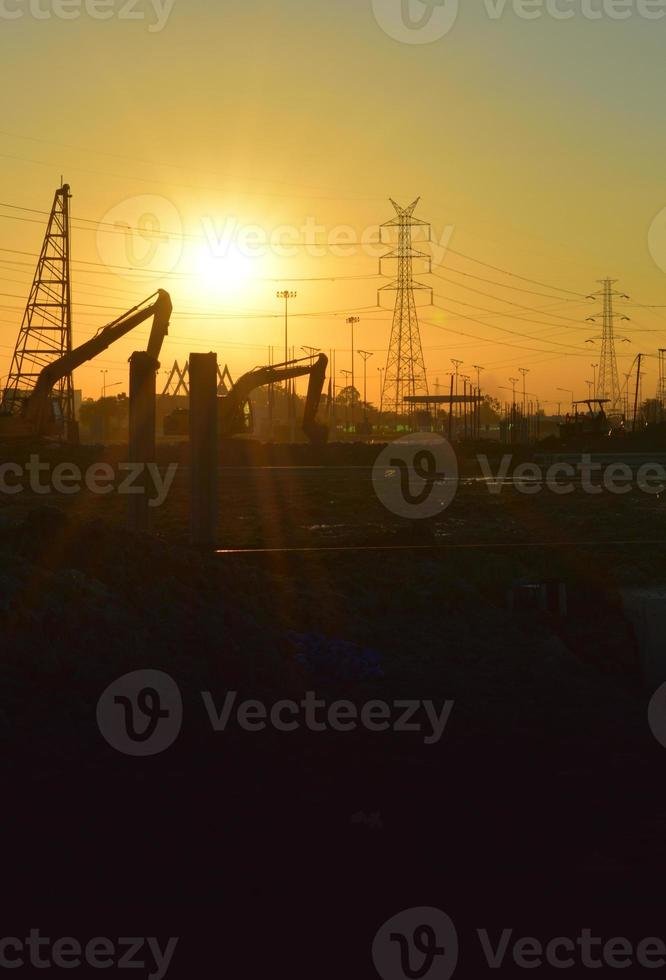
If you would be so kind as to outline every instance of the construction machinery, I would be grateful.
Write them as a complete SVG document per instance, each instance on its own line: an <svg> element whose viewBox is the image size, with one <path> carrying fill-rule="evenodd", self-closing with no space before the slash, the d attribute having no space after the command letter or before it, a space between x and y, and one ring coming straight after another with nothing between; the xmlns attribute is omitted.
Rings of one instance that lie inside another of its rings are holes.
<svg viewBox="0 0 666 980"><path fill-rule="evenodd" d="M241 377L226 394L218 398L218 433L220 438L230 438L236 435L252 433L254 426L250 395L258 388L285 382L300 377L309 376L309 381L302 424L302 429L312 444L324 444L328 438L328 427L316 420L328 366L328 357L321 353L314 361L309 357L285 362L281 364L257 367ZM189 410L177 409L164 419L164 436L187 436L189 429Z"/></svg>
<svg viewBox="0 0 666 980"><path fill-rule="evenodd" d="M93 338L43 368L32 390L23 396L9 401L5 398L0 409L0 438L26 438L30 439L51 438L62 439L64 435L62 413L58 398L53 396L54 389L61 379L88 361L94 358L152 316L153 322L146 353L154 360L157 369L163 341L167 334L173 307L169 294L162 289L158 292L99 330Z"/></svg>
<svg viewBox="0 0 666 980"><path fill-rule="evenodd" d="M564 423L560 425L560 438L563 443L570 444L574 443L603 441L609 438L620 425L622 420L616 417L616 413L609 415L604 407L611 403L609 399L588 399L573 403L574 413L567 415Z"/></svg>

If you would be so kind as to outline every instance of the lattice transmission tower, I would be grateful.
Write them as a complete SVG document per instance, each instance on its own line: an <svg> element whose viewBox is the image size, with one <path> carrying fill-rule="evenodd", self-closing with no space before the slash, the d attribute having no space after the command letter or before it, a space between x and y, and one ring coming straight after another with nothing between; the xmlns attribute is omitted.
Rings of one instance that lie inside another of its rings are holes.
<svg viewBox="0 0 666 980"><path fill-rule="evenodd" d="M413 260L424 260L427 264L427 273L431 272L431 257L413 248L412 243L412 229L416 227L428 229L426 242L430 241L430 225L412 216L421 198L417 198L410 206L403 208L391 199L391 203L396 211L396 217L380 226L380 239L383 244L392 244L384 240L383 229L397 230L397 246L380 259L380 274L384 261L391 259L398 262L397 278L378 292L397 291L390 342L382 393L383 412L399 415L414 409L405 405L405 397L428 394L428 386L414 293L416 289L430 291L432 303L432 289L413 279Z"/></svg>
<svg viewBox="0 0 666 980"><path fill-rule="evenodd" d="M612 411L621 410L622 406L615 345L616 341L631 343L626 337L616 337L615 332L615 322L618 317L614 312L613 302L614 298L629 299L628 295L612 290L617 280L606 279L600 281L602 289L590 295L589 299L603 298L603 309L601 313L587 318L587 321L597 323L601 318L603 326L601 335L590 339L587 343L593 343L600 340L602 345L595 398L608 400ZM629 317L620 315L619 320L629 321Z"/></svg>
<svg viewBox="0 0 666 980"><path fill-rule="evenodd" d="M42 369L72 350L71 289L70 266L70 187L65 183L56 193L28 301L19 332L3 399L4 411L19 412L26 395L31 392ZM69 373L53 388L53 398L55 415L65 426L74 422L75 414L73 380Z"/></svg>

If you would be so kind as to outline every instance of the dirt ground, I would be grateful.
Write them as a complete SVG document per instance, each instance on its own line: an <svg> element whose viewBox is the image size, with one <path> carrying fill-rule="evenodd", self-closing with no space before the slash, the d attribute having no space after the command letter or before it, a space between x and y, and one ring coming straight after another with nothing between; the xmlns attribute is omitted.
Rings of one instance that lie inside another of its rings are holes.
<svg viewBox="0 0 666 980"><path fill-rule="evenodd" d="M5 880L19 902L37 888L44 897L59 873L64 906L79 903L87 887L102 888L115 908L151 901L167 916L193 902L235 921L250 961L253 943L241 909L272 910L277 950L295 928L306 933L301 955L330 942L330 922L362 946L394 909L427 904L464 911L468 899L488 903L486 923L501 925L509 907L518 921L582 909L656 907L666 830L665 751L650 733L636 638L621 609L620 587L666 584L662 531L664 497L635 491L626 495L525 495L508 486L496 495L468 476L451 507L437 518L416 524L388 513L374 494L366 449L326 467L302 457L298 467L247 467L232 459L220 472L219 554L199 554L188 545L188 474L186 458L148 536L126 530L126 499L93 495L0 495L0 618L3 640L0 728L5 786L12 788L3 809L5 836L16 843L6 861ZM226 691L269 704L313 691L328 702L419 699L455 703L443 738L428 746L420 733L211 731L201 704L205 690L222 700ZM178 681L186 719L178 743L153 759L127 758L103 741L96 722L96 706L104 689L123 674L142 669L162 670ZM541 582L565 582L570 602L566 618L506 599L510 589ZM315 975L345 975L343 952L334 950ZM297 898L279 902L284 881L297 881ZM25 876L25 849L37 877ZM80 465L100 458L86 449Z"/></svg>

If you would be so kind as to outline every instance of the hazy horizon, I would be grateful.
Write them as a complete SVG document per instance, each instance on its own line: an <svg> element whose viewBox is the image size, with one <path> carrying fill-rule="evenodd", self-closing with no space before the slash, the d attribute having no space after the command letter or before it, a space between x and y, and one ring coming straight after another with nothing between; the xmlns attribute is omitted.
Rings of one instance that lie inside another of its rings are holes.
<svg viewBox="0 0 666 980"><path fill-rule="evenodd" d="M633 4L628 20L589 19L584 3L560 3L577 12L571 19L523 19L513 7L479 3L464 5L448 33L429 44L403 43L382 30L381 2L339 1L226 3L222 9L175 1L162 30L153 30L159 5L135 5L145 20L122 20L123 0L116 0L112 19L96 20L82 9L79 19L37 18L17 0L5 6L25 13L4 24L3 84L10 93L2 126L0 260L3 296L0 339L5 377L46 224L46 214L13 210L9 205L48 213L61 176L72 186L75 344L161 286L172 293L176 313L161 357L164 370L193 351L215 349L235 376L283 349L283 330L277 288L295 288L289 343L338 350L337 371L350 366L346 315L361 315L356 347L370 350L369 397L376 401L390 333L390 296L377 311L377 259L370 249L346 256L308 254L311 228L322 242L342 225L356 242L393 215L389 196L404 205L421 196L417 216L431 223L441 263L436 277L416 276L435 289L437 308L420 309L421 334L431 387L451 370L450 357L486 367L482 381L492 395L523 367L529 368L528 388L547 402L566 399L555 388L570 388L582 399L601 347L584 343L601 331L584 319L601 307L584 299L608 275L631 297L620 332L633 343L618 345L620 381L638 352L651 355L666 344L665 311L640 306L665 304L666 220L655 222L666 203L661 167L665 137L660 126L665 20L645 20ZM126 360L147 330L137 332L76 373L76 386L98 398L104 369L108 384L127 382ZM132 256L142 262L151 243L135 232L131 239L109 227L117 222L135 225L152 213L174 238L158 245L149 268L163 272L140 279L117 268ZM253 258L235 240L236 233L275 239L283 225L294 231L294 257L280 257L269 247ZM655 394L657 358L646 358L645 396Z"/></svg>

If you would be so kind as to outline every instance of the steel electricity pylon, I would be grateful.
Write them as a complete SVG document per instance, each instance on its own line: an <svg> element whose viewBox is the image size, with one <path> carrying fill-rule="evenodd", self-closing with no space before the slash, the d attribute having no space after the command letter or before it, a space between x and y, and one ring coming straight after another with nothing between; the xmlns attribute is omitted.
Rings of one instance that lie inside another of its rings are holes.
<svg viewBox="0 0 666 980"><path fill-rule="evenodd" d="M404 401L408 396L429 395L414 292L418 290L427 290L432 303L432 289L413 279L413 260L423 260L427 266L427 273L431 272L431 260L428 255L412 248L412 229L416 227L428 229L426 241L430 241L430 227L428 223L413 217L420 198L414 202L403 209L392 198L391 201L397 216L380 227L380 237L383 244L390 244L384 238L384 229L397 230L397 246L380 259L380 274L386 260L394 260L398 262L397 278L379 291L396 291L396 297L391 336L383 384L382 403L384 412L400 417L408 409Z"/></svg>
<svg viewBox="0 0 666 980"><path fill-rule="evenodd" d="M601 313L588 317L586 321L597 323L601 318L603 326L601 335L590 339L587 343L593 343L600 340L602 344L601 354L596 382L595 398L609 400L611 411L621 410L621 395L618 372L615 344L617 340L629 344L628 338L615 336L615 322L617 318L613 306L613 298L630 299L626 294L615 291L613 287L617 280L606 279L600 281L602 289L587 298L594 299L603 297L603 309ZM629 321L629 317L621 316L620 320Z"/></svg>
<svg viewBox="0 0 666 980"><path fill-rule="evenodd" d="M28 301L19 332L3 399L4 411L19 412L26 395L31 392L42 369L72 350L71 289L70 266L70 218L69 203L71 196L69 185L64 184L56 192ZM53 389L54 412L66 431L75 418L74 394L72 374L67 374Z"/></svg>

